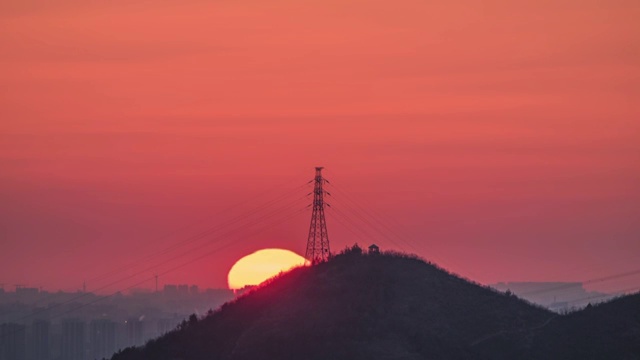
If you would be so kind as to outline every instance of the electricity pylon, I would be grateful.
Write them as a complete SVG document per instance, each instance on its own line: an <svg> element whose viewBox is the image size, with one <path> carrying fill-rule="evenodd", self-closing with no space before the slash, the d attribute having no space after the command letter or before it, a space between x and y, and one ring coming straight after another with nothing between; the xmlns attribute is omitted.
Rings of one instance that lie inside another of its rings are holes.
<svg viewBox="0 0 640 360"><path fill-rule="evenodd" d="M329 182L321 176L322 167L315 167L316 171L314 181L313 202L312 204L313 208L309 232L305 257L313 264L326 261L330 258L330 249L326 223L324 212L325 204L324 199L324 195L329 193L323 189L323 184Z"/></svg>

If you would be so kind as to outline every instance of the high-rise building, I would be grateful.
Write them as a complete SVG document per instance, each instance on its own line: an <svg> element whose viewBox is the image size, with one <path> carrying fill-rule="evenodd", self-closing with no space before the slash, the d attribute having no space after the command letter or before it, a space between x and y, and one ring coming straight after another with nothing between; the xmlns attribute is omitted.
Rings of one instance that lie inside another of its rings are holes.
<svg viewBox="0 0 640 360"><path fill-rule="evenodd" d="M29 346L29 359L36 360L49 360L51 357L50 333L51 327L50 321L46 320L35 320L32 324Z"/></svg>
<svg viewBox="0 0 640 360"><path fill-rule="evenodd" d="M7 323L0 325L0 360L26 360L26 330L24 325L13 323Z"/></svg>
<svg viewBox="0 0 640 360"><path fill-rule="evenodd" d="M167 285L164 285L163 293L167 296L170 297L174 297L177 293L178 292L177 287L176 285L169 284L165 284Z"/></svg>
<svg viewBox="0 0 640 360"><path fill-rule="evenodd" d="M86 356L85 347L85 323L78 319L73 318L71 319L64 319L62 322L62 328L61 351L62 358L66 360L85 360Z"/></svg>
<svg viewBox="0 0 640 360"><path fill-rule="evenodd" d="M126 346L138 346L143 344L143 337L144 323L141 319L135 318L129 318L126 322L125 330L126 332Z"/></svg>
<svg viewBox="0 0 640 360"><path fill-rule="evenodd" d="M177 286L177 288L178 294L182 296L187 296L189 293L189 285L187 284L181 284Z"/></svg>
<svg viewBox="0 0 640 360"><path fill-rule="evenodd" d="M156 336L161 336L177 328L177 322L175 319L163 318L157 320L157 329Z"/></svg>
<svg viewBox="0 0 640 360"><path fill-rule="evenodd" d="M110 358L112 354L116 351L116 322L106 319L97 319L91 321L89 327L89 342L91 359L95 359Z"/></svg>
<svg viewBox="0 0 640 360"><path fill-rule="evenodd" d="M39 292L39 289L37 288L21 287L17 287L15 293L16 297L28 297L28 298L37 296Z"/></svg>

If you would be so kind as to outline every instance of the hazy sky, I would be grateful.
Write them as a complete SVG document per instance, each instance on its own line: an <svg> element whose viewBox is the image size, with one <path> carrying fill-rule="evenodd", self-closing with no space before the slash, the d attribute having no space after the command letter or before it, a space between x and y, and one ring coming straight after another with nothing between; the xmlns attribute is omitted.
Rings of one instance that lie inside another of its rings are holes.
<svg viewBox="0 0 640 360"><path fill-rule="evenodd" d="M77 290L86 279L90 290L101 284L94 277L139 259L253 207L252 201L228 208L260 194L262 203L312 178L314 165L326 166L326 176L352 200L375 211L406 243L375 237L375 230L358 238L331 216L327 222L334 251L356 242L414 252L480 282L531 280L581 280L638 269L640 256L640 2L575 0L473 1L351 0L329 1L171 0L58 1L2 0L0 8L0 282ZM203 286L226 286L226 272L239 257L265 247L283 247L303 254L310 215L308 211L258 234L233 233L231 246L162 277L161 282L196 282ZM600 285L612 291L640 284L640 275ZM348 202L335 192L333 217L349 213ZM292 202L310 189L291 190ZM171 266L170 262L143 275L147 276ZM291 209L301 208L311 200L301 199ZM111 289L143 279L135 276Z"/></svg>

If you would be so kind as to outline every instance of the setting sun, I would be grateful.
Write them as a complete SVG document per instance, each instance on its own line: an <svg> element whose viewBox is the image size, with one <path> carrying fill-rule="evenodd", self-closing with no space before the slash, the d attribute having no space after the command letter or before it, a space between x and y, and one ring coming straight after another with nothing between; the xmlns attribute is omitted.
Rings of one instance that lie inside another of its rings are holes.
<svg viewBox="0 0 640 360"><path fill-rule="evenodd" d="M300 266L305 264L305 258L291 251L282 249L264 249L255 252L243 257L234 264L228 274L228 285L230 289L239 289L249 285L257 285L274 276L281 272L289 270L294 267Z"/></svg>

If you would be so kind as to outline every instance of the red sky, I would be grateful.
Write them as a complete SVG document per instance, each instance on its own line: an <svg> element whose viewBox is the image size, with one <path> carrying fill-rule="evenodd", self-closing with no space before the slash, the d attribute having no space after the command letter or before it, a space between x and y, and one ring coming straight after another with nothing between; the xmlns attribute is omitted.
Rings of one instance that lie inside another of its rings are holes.
<svg viewBox="0 0 640 360"><path fill-rule="evenodd" d="M377 1L246 1L163 0L157 1L4 0L0 6L0 281L75 290L87 279L90 291L102 283L90 280L106 272L141 259L225 219L252 210L251 202L228 208L260 194L259 203L295 187L312 178L314 165L325 165L327 178L355 202L371 209L405 240L396 244L378 236L362 222L355 231L370 231L358 238L331 216L327 221L334 251L353 243L377 242L382 248L415 252L477 282L581 280L637 269L640 261L640 8L638 0L621 1ZM225 287L227 271L238 257L265 247L281 247L304 253L309 211L258 234L233 233L232 246L162 277L160 282L190 282L205 287ZM640 284L640 275L599 285L611 291ZM334 192L333 207L349 216L348 201ZM155 272L163 272L161 267L106 290L121 288Z"/></svg>

